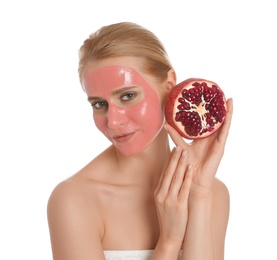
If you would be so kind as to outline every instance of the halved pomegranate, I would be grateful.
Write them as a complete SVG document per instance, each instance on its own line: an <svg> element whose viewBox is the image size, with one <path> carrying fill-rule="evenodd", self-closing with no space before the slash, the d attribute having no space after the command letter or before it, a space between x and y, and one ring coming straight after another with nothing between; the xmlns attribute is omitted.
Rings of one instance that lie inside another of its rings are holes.
<svg viewBox="0 0 277 260"><path fill-rule="evenodd" d="M178 131L180 135L187 139L192 140L207 137L217 131L224 121L226 114L226 100L223 92L215 82L199 78L189 78L176 85L170 92L165 102L165 116L168 123Z"/></svg>

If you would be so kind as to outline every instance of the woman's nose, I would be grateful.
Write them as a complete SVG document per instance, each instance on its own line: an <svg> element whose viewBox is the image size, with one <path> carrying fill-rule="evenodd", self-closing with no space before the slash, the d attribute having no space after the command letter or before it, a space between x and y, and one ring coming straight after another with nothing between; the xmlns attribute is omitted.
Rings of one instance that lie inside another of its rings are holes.
<svg viewBox="0 0 277 260"><path fill-rule="evenodd" d="M127 123L128 121L126 114L126 110L122 108L112 105L108 107L108 111L107 115L108 119L108 124L109 128L116 128Z"/></svg>

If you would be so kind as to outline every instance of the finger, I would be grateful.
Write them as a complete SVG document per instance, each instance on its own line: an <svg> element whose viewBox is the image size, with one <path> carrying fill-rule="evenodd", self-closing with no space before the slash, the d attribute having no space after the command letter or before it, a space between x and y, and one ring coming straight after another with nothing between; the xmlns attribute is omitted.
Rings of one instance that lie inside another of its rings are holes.
<svg viewBox="0 0 277 260"><path fill-rule="evenodd" d="M232 99L228 99L227 102L227 113L224 122L220 131L219 137L218 139L221 143L225 144L229 133L229 131L231 124L232 117L233 111L233 101Z"/></svg>
<svg viewBox="0 0 277 260"><path fill-rule="evenodd" d="M166 129L175 145L180 147L185 150L187 150L189 146L184 140L182 136L171 126L167 123L165 123L164 126L165 130Z"/></svg>
<svg viewBox="0 0 277 260"><path fill-rule="evenodd" d="M168 166L165 171L164 174L163 179L160 185L160 189L159 189L162 195L163 194L165 197L168 193L168 192L172 179L177 167L179 160L182 151L180 147L176 147L174 151L171 156Z"/></svg>
<svg viewBox="0 0 277 260"><path fill-rule="evenodd" d="M169 189L169 196L171 196L173 198L177 198L184 180L185 175L187 168L188 162L187 164L188 158L187 151L185 150L183 150L181 156L180 156L178 164L171 182Z"/></svg>
<svg viewBox="0 0 277 260"><path fill-rule="evenodd" d="M179 195L178 198L183 202L187 202L189 195L191 187L193 176L193 169L192 165L188 165L185 176L184 180L180 189Z"/></svg>

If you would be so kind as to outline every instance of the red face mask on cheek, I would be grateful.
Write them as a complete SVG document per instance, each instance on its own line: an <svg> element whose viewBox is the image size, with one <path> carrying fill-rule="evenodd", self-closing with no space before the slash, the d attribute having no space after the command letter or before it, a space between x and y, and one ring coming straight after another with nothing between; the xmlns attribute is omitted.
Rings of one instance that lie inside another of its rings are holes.
<svg viewBox="0 0 277 260"><path fill-rule="evenodd" d="M88 96L96 96L107 103L107 108L101 112L94 110L94 120L97 127L115 146L121 153L127 156L131 156L140 153L157 136L163 125L164 121L164 117L160 101L156 92L144 79L138 72L130 68L118 66L111 66L98 69L89 73L84 76L84 87ZM132 100L125 102L125 98L134 95Z"/></svg>

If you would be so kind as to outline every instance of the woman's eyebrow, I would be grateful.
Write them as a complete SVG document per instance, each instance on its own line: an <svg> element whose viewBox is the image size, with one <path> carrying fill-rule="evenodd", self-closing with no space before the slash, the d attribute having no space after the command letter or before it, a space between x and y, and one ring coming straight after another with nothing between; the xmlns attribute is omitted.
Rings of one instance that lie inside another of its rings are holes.
<svg viewBox="0 0 277 260"><path fill-rule="evenodd" d="M113 91L112 92L113 97L115 95L117 95L127 91L132 90L139 87L135 86L127 86L129 87L125 87L117 89L116 89Z"/></svg>
<svg viewBox="0 0 277 260"><path fill-rule="evenodd" d="M89 102L99 100L102 98L98 97L91 96L87 98L89 99L88 100Z"/></svg>
<svg viewBox="0 0 277 260"><path fill-rule="evenodd" d="M132 90L138 88L138 86L127 86L129 87L124 87L113 90L111 94L113 96L123 93L127 91ZM88 101L94 101L101 100L101 97L93 96L89 96L88 99Z"/></svg>

